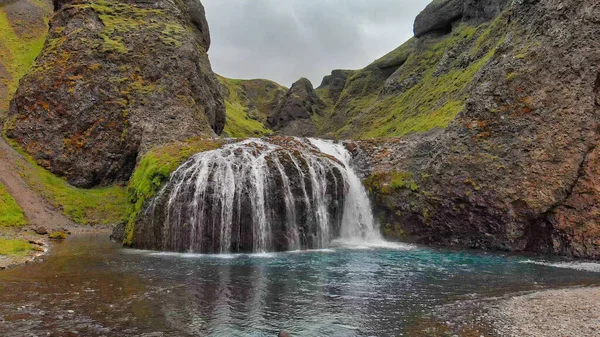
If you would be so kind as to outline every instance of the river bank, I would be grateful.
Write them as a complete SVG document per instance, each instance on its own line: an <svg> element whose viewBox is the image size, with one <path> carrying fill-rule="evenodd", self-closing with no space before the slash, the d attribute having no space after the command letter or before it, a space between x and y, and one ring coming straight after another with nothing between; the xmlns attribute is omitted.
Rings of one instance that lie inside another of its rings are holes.
<svg viewBox="0 0 600 337"><path fill-rule="evenodd" d="M498 306L491 310L491 315L494 320L494 325L499 336L539 337L552 336L586 337L600 335L600 287L585 287L581 288L575 288L541 291L513 297L500 302Z"/></svg>
<svg viewBox="0 0 600 337"><path fill-rule="evenodd" d="M6 269L35 261L46 255L51 248L51 243L55 241L62 240L71 235L96 234L107 234L111 233L113 225L95 225L81 226L70 224L59 226L29 226L22 228L3 228L0 232L0 270Z"/></svg>

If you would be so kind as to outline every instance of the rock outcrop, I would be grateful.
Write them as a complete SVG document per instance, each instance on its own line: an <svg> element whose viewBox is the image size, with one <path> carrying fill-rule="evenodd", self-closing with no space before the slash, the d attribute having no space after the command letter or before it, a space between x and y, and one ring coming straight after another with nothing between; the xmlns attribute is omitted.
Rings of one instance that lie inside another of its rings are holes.
<svg viewBox="0 0 600 337"><path fill-rule="evenodd" d="M313 119L322 115L326 105L318 96L309 80L305 78L302 78L295 82L278 105L272 112L267 121L270 128L280 134L294 136L313 136L317 135L317 128Z"/></svg>
<svg viewBox="0 0 600 337"><path fill-rule="evenodd" d="M324 92L319 96L328 98L330 102L335 104L338 100L340 96L346 85L347 80L349 76L353 75L353 70L341 70L337 69L332 71L331 74L324 77L320 86L315 90Z"/></svg>
<svg viewBox="0 0 600 337"><path fill-rule="evenodd" d="M364 163L366 182L373 194L384 229L390 237L408 236L420 242L521 251L531 251L589 258L600 258L600 220L598 213L600 161L598 155L600 108L600 43L596 37L600 35L600 10L597 1L589 0L516 1L496 19L490 34L503 34L501 42L475 76L466 104L445 130L401 139L365 141L348 144L360 163Z"/></svg>
<svg viewBox="0 0 600 337"><path fill-rule="evenodd" d="M212 71L207 55L210 39L202 5L196 0L174 2L163 0L139 1L72 1L57 0L54 5L57 10L50 22L50 32L42 52L32 70L23 78L10 108L10 117L5 127L7 135L35 157L39 164L55 173L66 177L71 184L82 188L128 180L139 154L156 145L198 137L220 134L225 124L225 109L219 83Z"/></svg>
<svg viewBox="0 0 600 337"><path fill-rule="evenodd" d="M435 0L426 7L417 17L414 24L414 32L416 37L419 38L427 34L432 33L445 34L451 32L453 27L461 22L465 22L476 25L494 18L498 16L511 0Z"/></svg>

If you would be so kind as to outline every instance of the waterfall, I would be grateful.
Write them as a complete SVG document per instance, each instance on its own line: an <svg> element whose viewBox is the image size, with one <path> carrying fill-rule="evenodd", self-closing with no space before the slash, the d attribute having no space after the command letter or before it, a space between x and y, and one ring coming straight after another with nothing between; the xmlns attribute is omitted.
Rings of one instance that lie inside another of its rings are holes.
<svg viewBox="0 0 600 337"><path fill-rule="evenodd" d="M211 151L198 153L181 165L171 176L170 180L152 202L137 223L134 239L135 246L139 248L171 251L209 253L258 252L326 248L336 239L367 241L380 240L380 235L372 215L368 197L358 177L349 164L350 156L343 145L316 139L304 139L289 137L269 137L262 139L249 139Z"/></svg>
<svg viewBox="0 0 600 337"><path fill-rule="evenodd" d="M348 150L341 144L326 140L313 138L309 138L308 141L323 153L330 155L339 160L344 166L346 181L348 185L348 191L345 202L342 223L341 234L340 238L350 242L354 241L372 243L377 243L383 240L377 224L372 213L372 207L367 193L360 179L350 164L351 156Z"/></svg>

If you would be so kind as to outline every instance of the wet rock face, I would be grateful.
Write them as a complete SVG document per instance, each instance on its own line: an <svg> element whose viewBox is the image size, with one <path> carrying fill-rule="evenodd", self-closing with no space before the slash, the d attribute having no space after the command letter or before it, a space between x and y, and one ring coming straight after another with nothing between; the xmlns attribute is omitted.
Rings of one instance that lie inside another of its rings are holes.
<svg viewBox="0 0 600 337"><path fill-rule="evenodd" d="M430 33L440 33L444 34L450 32L454 24L458 22L468 22L472 24L479 24L497 17L502 11L511 1L509 0L434 0L417 17L414 24L414 34L418 38Z"/></svg>
<svg viewBox="0 0 600 337"><path fill-rule="evenodd" d="M203 136L212 136L222 132L225 121L225 109L218 81L213 73L206 52L211 42L201 2L194 0L173 2L161 0L143 1L82 1L72 2L57 0L53 3L58 10L51 20L49 37L35 65L23 79L11 105L9 119L5 127L8 136L16 141L42 165L57 174L65 176L71 184L81 187L89 187L127 180L133 170L137 156L153 146Z"/></svg>
<svg viewBox="0 0 600 337"><path fill-rule="evenodd" d="M363 163L365 180L375 201L378 215L387 234L394 237L409 236L418 242L520 251L531 251L600 259L600 229L597 206L600 194L597 181L600 168L597 147L600 140L598 123L600 119L599 88L600 43L596 37L600 32L600 14L596 1L552 0L542 2L530 1L516 2L496 20L506 26L506 38L489 61L478 74L466 106L443 132L392 140L365 141L350 143L358 163Z"/></svg>
<svg viewBox="0 0 600 337"><path fill-rule="evenodd" d="M252 139L236 144L227 145L221 149L197 154L181 166L172 176L170 181L136 223L133 245L137 248L184 252L213 253L277 251L325 248L331 239L340 236L346 190L345 177L342 171L343 165L336 160L293 138L285 137L271 137L263 140Z"/></svg>
<svg viewBox="0 0 600 337"><path fill-rule="evenodd" d="M271 113L267 121L270 128L280 134L294 136L315 136L317 133L317 128L312 118L316 115L321 115L326 106L324 102L318 97L310 81L306 77L295 82L277 106Z"/></svg>

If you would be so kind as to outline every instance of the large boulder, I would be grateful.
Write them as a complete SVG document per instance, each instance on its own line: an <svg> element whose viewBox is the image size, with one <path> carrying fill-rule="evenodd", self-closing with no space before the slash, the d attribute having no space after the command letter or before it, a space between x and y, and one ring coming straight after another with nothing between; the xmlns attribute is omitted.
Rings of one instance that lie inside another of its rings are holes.
<svg viewBox="0 0 600 337"><path fill-rule="evenodd" d="M600 213L598 208L600 163L598 150L600 110L600 40L600 14L595 0L517 1L501 15L490 29L490 35L503 31L505 36L489 60L479 71L469 89L470 94L465 106L445 130L398 139L356 142L349 144L359 164L364 163L364 174L385 231L391 237L410 236L420 242L521 251L531 251L600 259Z"/></svg>
<svg viewBox="0 0 600 337"><path fill-rule="evenodd" d="M306 78L302 78L296 82L292 86L281 100L277 106L271 113L267 120L269 127L280 134L294 136L315 136L317 133L317 128L314 122L313 118L322 115L326 105L317 95L310 81Z"/></svg>
<svg viewBox="0 0 600 337"><path fill-rule="evenodd" d="M23 79L10 108L10 117L5 127L7 135L35 157L38 163L55 173L66 177L71 184L82 187L89 187L128 180L138 156L153 146L198 137L220 135L225 123L225 109L219 83L212 71L207 55L210 39L202 5L198 0L179 1L151 0L75 1L55 0L54 4L57 11L50 22L50 32L44 48L35 65Z"/></svg>

